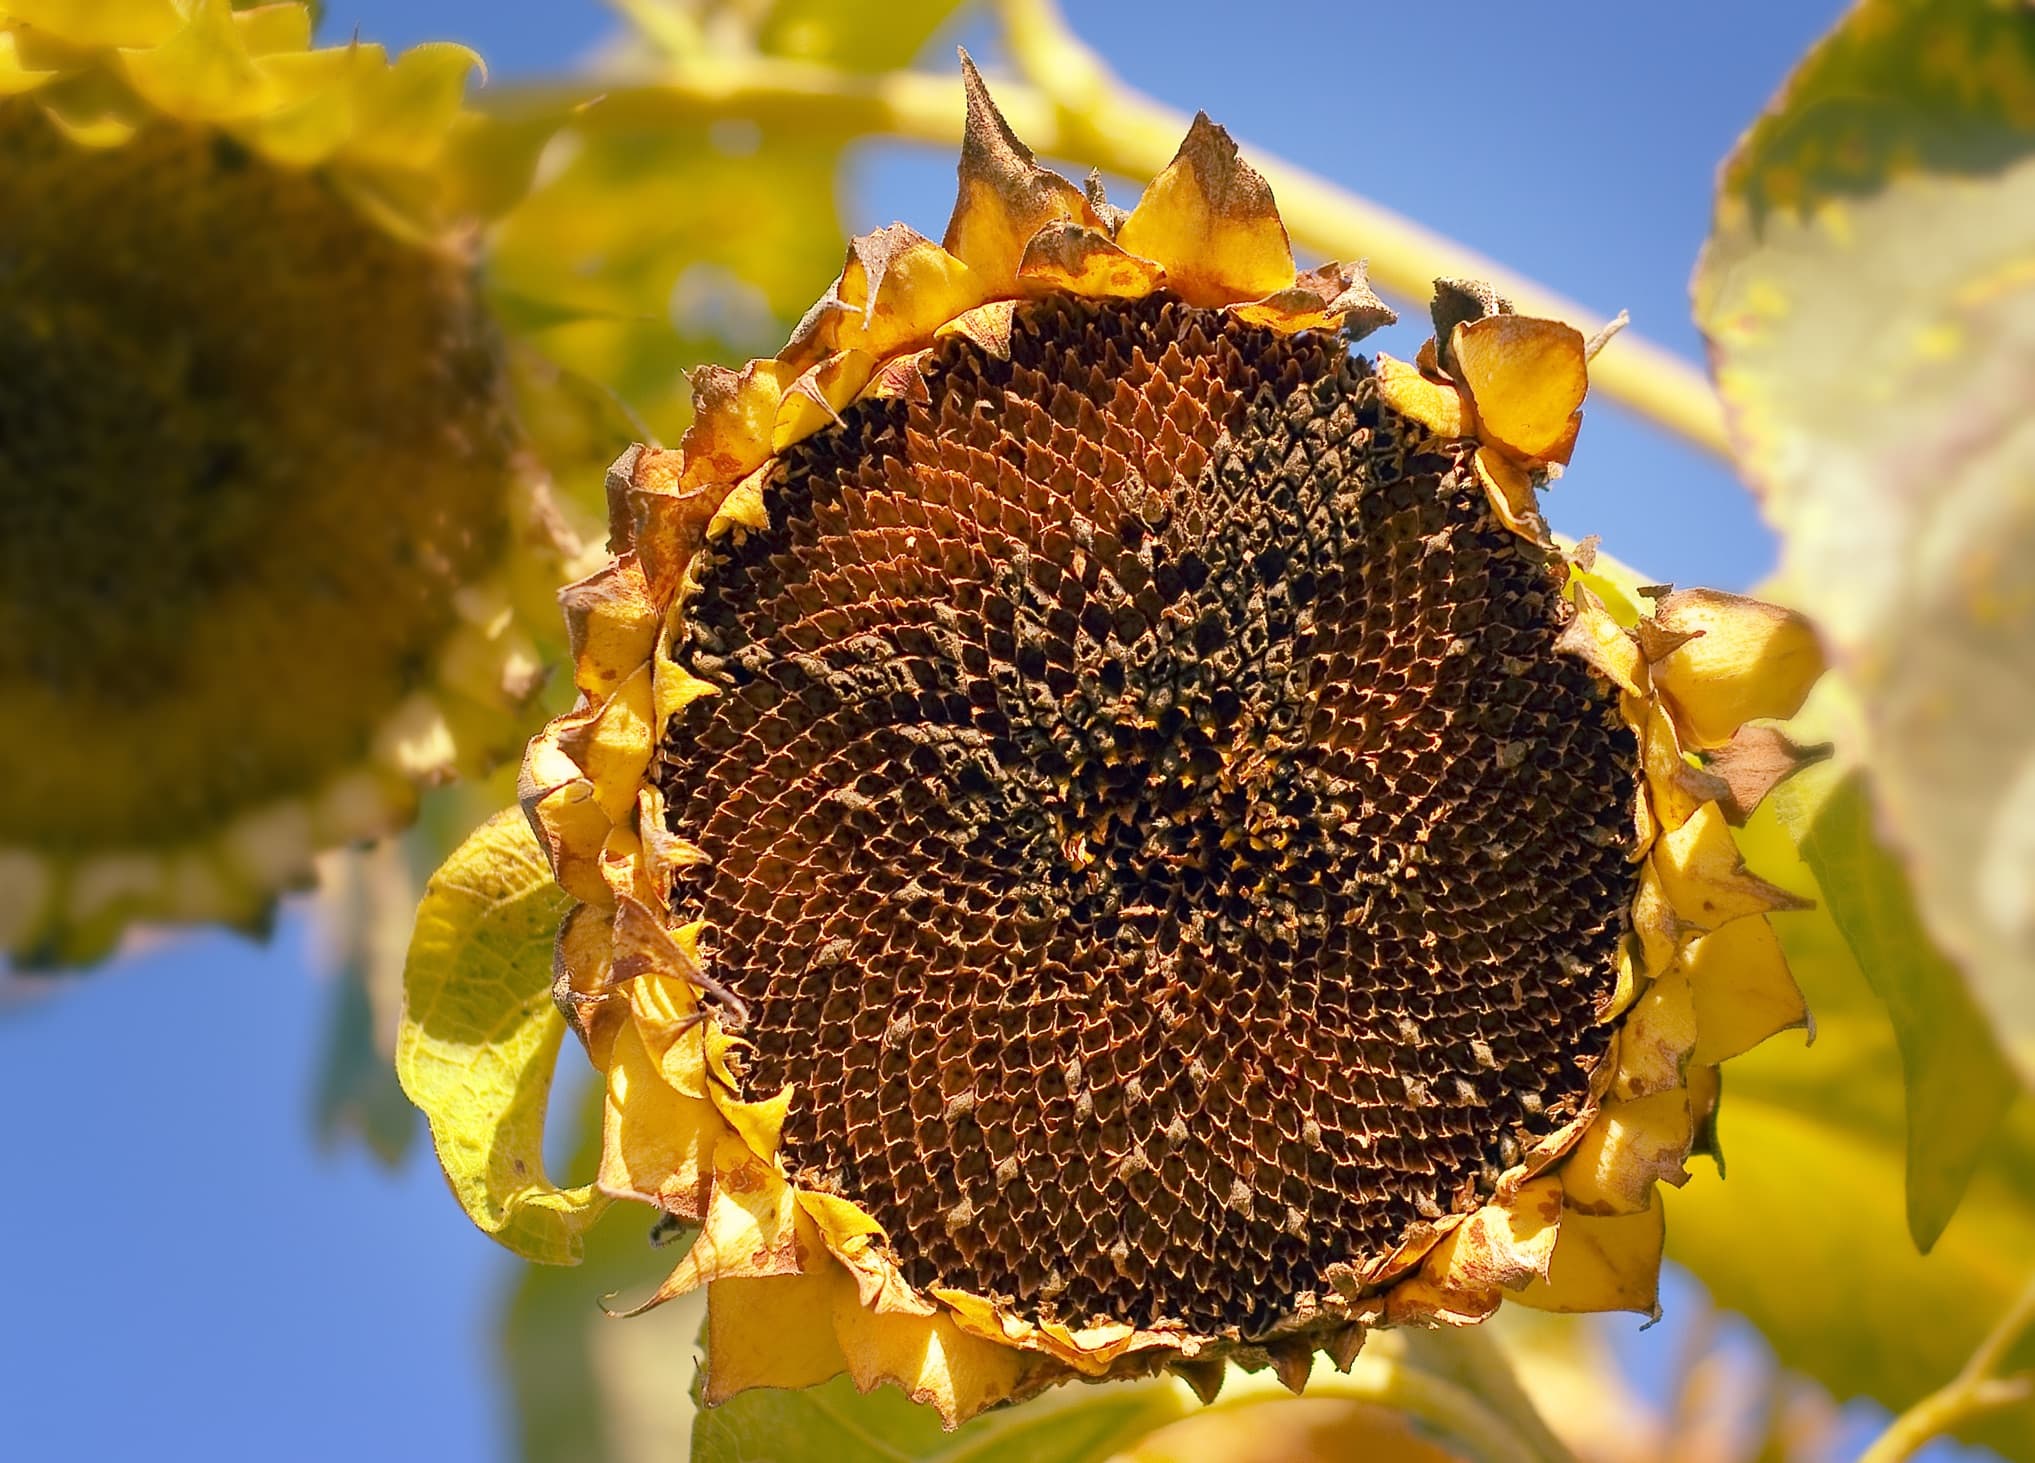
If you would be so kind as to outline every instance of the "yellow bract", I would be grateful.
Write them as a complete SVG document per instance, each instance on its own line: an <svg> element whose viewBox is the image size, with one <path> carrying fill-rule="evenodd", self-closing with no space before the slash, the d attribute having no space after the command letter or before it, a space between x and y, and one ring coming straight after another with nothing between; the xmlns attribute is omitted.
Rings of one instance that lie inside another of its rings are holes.
<svg viewBox="0 0 2035 1463"><path fill-rule="evenodd" d="M1055 289L1106 299L1165 290L1282 332L1345 326L1354 337L1388 316L1353 270L1334 265L1298 276L1269 192L1219 128L1199 118L1177 158L1127 217L1041 168L996 113L972 67L964 67L970 111L957 206L941 246L899 227L857 241L836 283L775 359L697 375L695 423L676 452L631 449L611 476L616 561L566 594L582 702L530 746L521 793L561 885L579 902L559 941L559 995L606 1080L607 1116L600 1186L701 1226L697 1243L652 1301L705 1284L709 1299L708 1401L757 1385L806 1386L847 1369L861 1387L892 1380L954 1422L1069 1377L1135 1373L1170 1364L1204 1391L1219 1385L1225 1357L1302 1384L1317 1344L1346 1366L1367 1326L1481 1321L1508 1296L1552 1310L1654 1309L1663 1229L1657 1181L1676 1183L1716 1100L1712 1063L1805 1016L1763 916L1789 900L1744 870L1696 753L1729 746L1744 717L1786 713L1759 658L1778 644L1801 653L1763 605L1681 600L1630 627L1615 620L1575 573L1564 587L1574 618L1563 644L1618 687L1636 741L1632 924L1619 996L1602 1017L1620 1025L1584 1112L1521 1156L1484 1207L1414 1225L1397 1251L1359 1271L1340 1266L1298 1335L1215 1339L1173 1324L1040 1325L964 1287L917 1291L892 1263L881 1227L849 1198L797 1189L778 1155L779 1131L799 1091L745 1104L726 1067L733 1037L682 932L663 929L674 865L701 855L663 832L662 798L642 772L666 720L702 689L664 653L684 626L686 565L706 538L760 526L771 457L864 397L908 391L933 341L958 330L992 350L1008 338L1011 301ZM1556 562L1533 493L1573 447L1589 351L1575 330L1493 309L1452 323L1446 374L1432 344L1416 366L1380 359L1383 401L1473 456L1499 519ZM1813 672L1813 656L1793 662L1787 684Z"/></svg>
<svg viewBox="0 0 2035 1463"><path fill-rule="evenodd" d="M1199 113L1176 159L1151 185L1117 233L1117 244L1128 254L1148 258L1165 271L1166 285L1192 305L1219 306L1270 296L1294 286L1295 270L1289 242L1269 188L1262 177L1241 160L1225 132Z"/></svg>
<svg viewBox="0 0 2035 1463"><path fill-rule="evenodd" d="M1081 190L1062 177L1036 165L1032 151L1013 134L988 99L979 74L970 65L963 74L970 102L963 144L959 197L943 240L944 249L957 258L967 258L988 291L1014 293L1024 260L1047 232L1064 223L1074 235L1088 230L1103 235L1106 227Z"/></svg>
<svg viewBox="0 0 2035 1463"><path fill-rule="evenodd" d="M444 221L432 204L444 202L444 189L418 188L398 175L430 167L479 124L460 110L464 86L479 57L463 46L422 45L390 61L383 48L365 43L311 50L310 10L292 0L237 9L224 0L8 0L0 6L0 95L33 93L47 115L82 145L117 145L163 117L220 129L277 164L301 168L332 162L348 169L334 180L364 193L404 227L429 232Z"/></svg>
<svg viewBox="0 0 2035 1463"><path fill-rule="evenodd" d="M1454 322L1446 342L1430 341L1414 367L1382 354L1378 363L1380 395L1396 409L1444 437L1476 437L1482 444L1474 457L1475 468L1496 516L1511 530L1538 541L1548 533L1536 507L1536 489L1571 456L1579 428L1592 344L1566 323L1518 316L1504 305L1478 318Z"/></svg>
<svg viewBox="0 0 2035 1463"><path fill-rule="evenodd" d="M1719 591L1697 589L1671 594L1659 601L1654 618L1662 629L1674 637L1690 637L1657 662L1654 679L1696 748L1726 745L1744 721L1762 718L1786 718L1798 711L1824 665L1815 631L1802 616L1790 610ZM1743 666L1743 674L1724 673Z"/></svg>
<svg viewBox="0 0 2035 1463"><path fill-rule="evenodd" d="M1458 325L1453 334L1453 353L1459 380L1477 405L1480 434L1521 462L1564 461L1575 438L1577 419L1588 385L1583 336L1572 327L1558 322L1501 314Z"/></svg>

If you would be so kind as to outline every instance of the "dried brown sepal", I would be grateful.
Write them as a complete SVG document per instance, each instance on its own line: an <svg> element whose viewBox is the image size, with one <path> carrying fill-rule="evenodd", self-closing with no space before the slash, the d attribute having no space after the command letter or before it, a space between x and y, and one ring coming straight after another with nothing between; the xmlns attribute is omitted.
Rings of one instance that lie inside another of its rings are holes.
<svg viewBox="0 0 2035 1463"><path fill-rule="evenodd" d="M1220 1359L1203 1359L1189 1360L1181 1357L1168 1363L1167 1369L1187 1383L1198 1399L1205 1405L1214 1403L1222 1390L1228 1372L1228 1363Z"/></svg>
<svg viewBox="0 0 2035 1463"><path fill-rule="evenodd" d="M1272 293L1263 300L1233 307L1239 318L1255 323L1284 323L1296 328L1334 329L1340 325L1352 343L1380 328L1396 322L1397 316L1370 288L1362 265L1330 263L1299 275L1292 287Z"/></svg>
<svg viewBox="0 0 2035 1463"><path fill-rule="evenodd" d="M1314 1360L1315 1347L1311 1339L1293 1339L1270 1344L1267 1349L1275 1376L1285 1389L1296 1396L1304 1394Z"/></svg>
<svg viewBox="0 0 2035 1463"><path fill-rule="evenodd" d="M1106 187L1100 169L1091 169L1084 180L1083 191L1090 207L1113 238L1129 215L1128 211L1113 203L1108 199Z"/></svg>
<svg viewBox="0 0 2035 1463"><path fill-rule="evenodd" d="M1093 297L1141 298L1164 286L1166 275L1156 263L1129 253L1100 229L1069 220L1044 226L1027 241L1017 272L1019 280L1043 286L1065 288Z"/></svg>
<svg viewBox="0 0 2035 1463"><path fill-rule="evenodd" d="M1703 769L1716 781L1715 799L1732 825L1742 826L1774 788L1804 768L1829 757L1833 750L1831 743L1799 744L1777 727L1751 723L1741 727L1724 746L1705 755Z"/></svg>
<svg viewBox="0 0 2035 1463"><path fill-rule="evenodd" d="M1450 375L1456 374L1452 345L1455 329L1458 325L1496 315L1514 313L1514 306L1485 282L1473 279L1439 278L1434 281L1434 291L1430 308L1437 367Z"/></svg>

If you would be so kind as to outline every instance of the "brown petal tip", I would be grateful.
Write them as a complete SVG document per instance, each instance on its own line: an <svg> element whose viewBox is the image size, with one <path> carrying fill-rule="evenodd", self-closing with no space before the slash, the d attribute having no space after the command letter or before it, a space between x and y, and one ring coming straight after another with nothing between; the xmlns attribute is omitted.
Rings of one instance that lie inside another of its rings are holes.
<svg viewBox="0 0 2035 1463"><path fill-rule="evenodd" d="M1804 768L1829 757L1834 749L1830 743L1799 745L1779 729L1761 725L1742 726L1729 743L1706 756L1704 770L1719 782L1723 792L1716 800L1731 825L1742 826L1773 788Z"/></svg>
<svg viewBox="0 0 2035 1463"><path fill-rule="evenodd" d="M1220 1359L1179 1360L1169 1363L1169 1370L1184 1381L1204 1405L1212 1404L1221 1392L1227 1374L1227 1363Z"/></svg>
<svg viewBox="0 0 2035 1463"><path fill-rule="evenodd" d="M1091 169L1084 182L1083 191L1089 206L1113 238L1125 220L1129 216L1128 211L1109 201L1100 169Z"/></svg>
<svg viewBox="0 0 2035 1463"><path fill-rule="evenodd" d="M1609 321L1586 342L1584 349L1585 361L1591 361L1621 332L1631 324L1629 311L1621 309L1615 317Z"/></svg>
<svg viewBox="0 0 2035 1463"><path fill-rule="evenodd" d="M1312 1368L1315 1347L1309 1342L1296 1337L1269 1343L1266 1348L1275 1375L1280 1384L1296 1396L1304 1393Z"/></svg>
<svg viewBox="0 0 2035 1463"><path fill-rule="evenodd" d="M1439 366L1453 376L1455 372L1451 337L1457 325L1494 315L1515 313L1513 305L1486 283L1472 279L1443 277L1434 280L1434 293L1430 308Z"/></svg>
<svg viewBox="0 0 2035 1463"><path fill-rule="evenodd" d="M1332 1334L1325 1344L1324 1349L1339 1373L1348 1374L1368 1335L1365 1325L1353 1322Z"/></svg>

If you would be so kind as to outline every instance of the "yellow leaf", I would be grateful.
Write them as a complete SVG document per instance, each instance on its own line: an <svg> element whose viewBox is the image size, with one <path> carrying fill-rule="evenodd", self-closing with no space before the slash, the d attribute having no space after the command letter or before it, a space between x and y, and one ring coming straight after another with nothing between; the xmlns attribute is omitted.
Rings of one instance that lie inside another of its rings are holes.
<svg viewBox="0 0 2035 1463"><path fill-rule="evenodd" d="M211 0L199 6L185 30L152 49L129 51L123 58L126 77L137 93L163 113L235 119L259 114L275 102L273 89L254 64L225 0Z"/></svg>
<svg viewBox="0 0 2035 1463"><path fill-rule="evenodd" d="M449 128L459 113L468 75L482 64L477 54L465 47L443 42L422 44L402 53L388 69L371 74L357 97L356 129L348 151L358 159L402 167L426 165L441 152Z"/></svg>
<svg viewBox="0 0 2035 1463"><path fill-rule="evenodd" d="M1715 221L1692 290L1740 467L1780 538L1789 586L1822 633L1837 675L1856 696L1873 778L1876 832L1903 861L1922 928L1957 968L2025 1085L2035 1084L2035 717L2035 482L2028 429L2035 291L2035 31L2027 6L1988 0L1860 0L1805 57L1722 169Z"/></svg>
<svg viewBox="0 0 2035 1463"><path fill-rule="evenodd" d="M566 1027L551 998L552 943L570 899L556 885L522 813L508 808L481 826L428 882L405 968L405 1003L395 1058L402 1088L430 1120L434 1144L455 1195L476 1225L525 1258L551 1263L575 1263L581 1254L581 1235L607 1202L588 1185L564 1190L545 1176L542 1153L544 1117L552 1073Z"/></svg>

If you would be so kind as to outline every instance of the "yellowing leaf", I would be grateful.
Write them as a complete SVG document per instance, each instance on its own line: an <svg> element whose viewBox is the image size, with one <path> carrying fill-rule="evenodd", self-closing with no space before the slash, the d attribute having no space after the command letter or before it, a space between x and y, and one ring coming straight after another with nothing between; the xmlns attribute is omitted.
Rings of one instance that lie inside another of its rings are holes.
<svg viewBox="0 0 2035 1463"><path fill-rule="evenodd" d="M686 371L705 362L737 363L746 356L771 354L840 267L841 225L835 203L841 140L787 124L703 126L681 98L653 86L617 85L564 129L556 146L560 164L498 226L488 255L489 276L498 290L525 302L543 302L560 321L538 341L545 353L620 395L665 442L676 442L690 416Z"/></svg>
<svg viewBox="0 0 2035 1463"><path fill-rule="evenodd" d="M1803 1106L1799 1090L1783 1098L1746 1082L1729 1092L1719 1121L1731 1175L1725 1183L1700 1179L1669 1199L1668 1255L1694 1272L1719 1303L1754 1322L1784 1365L1814 1379L1841 1400L1864 1394L1898 1413L1952 1377L2025 1280L2035 1240L2035 1211L1995 1164L1974 1184L1964 1213L1929 1257L1915 1252L1900 1201L1903 1158L1898 1135L1860 1130L1832 1111ZM2019 1463L2035 1457L2035 1408L2022 1403L1965 1434ZM1817 1058L1825 1074L1844 1066L1853 1080L1873 1082L1877 1068L1832 1054ZM2023 1368L2035 1361L2035 1348L2022 1347L2011 1364ZM1852 1045L1855 1033L1826 1032L1825 1039ZM2021 1132L2020 1152L2027 1155L2029 1134Z"/></svg>
<svg viewBox="0 0 2035 1463"><path fill-rule="evenodd" d="M2035 618L2035 558L2035 253L2035 23L2026 6L1978 0L1864 0L1805 60L1728 164L1694 294L1741 463L1783 539L1783 575L1832 648L1835 669L1860 697L1886 839L1908 862L1919 915L1995 1023L2024 1078L2035 1078Z"/></svg>
<svg viewBox="0 0 2035 1463"><path fill-rule="evenodd" d="M1464 1455L1425 1435L1408 1417L1384 1407L1347 1398L1310 1396L1256 1401L1243 1406L1212 1409L1173 1424L1110 1459L1108 1463L1196 1463L1215 1458L1227 1463L1337 1463L1360 1458L1369 1463L1458 1463Z"/></svg>
<svg viewBox="0 0 2035 1463"><path fill-rule="evenodd" d="M690 417L685 372L705 362L735 365L745 356L771 355L840 268L839 169L852 136L795 119L701 121L696 98L640 81L655 68L639 64L628 78L575 78L564 96L540 91L535 115L556 114L564 101L589 103L562 132L548 177L501 223L489 250L489 275L503 296L546 310L558 321L538 342L550 356L619 395L663 442L676 442ZM958 7L959 0L895 0L879 16L826 0L715 0L702 4L638 0L627 8L647 32L744 37L763 54L872 72L908 64Z"/></svg>
<svg viewBox="0 0 2035 1463"><path fill-rule="evenodd" d="M439 1157L456 1197L477 1225L523 1257L550 1263L575 1263L581 1254L581 1235L606 1203L590 1186L562 1190L544 1175L542 1144L547 1096L565 1025L551 998L552 942L569 901L558 889L524 817L513 807L497 814L468 838L427 884L405 968L405 1002L395 1062L405 1092L428 1116Z"/></svg>
<svg viewBox="0 0 2035 1463"><path fill-rule="evenodd" d="M693 1432L692 1463L1018 1463L1128 1463L1230 1457L1215 1435L1173 1433L1169 1424L1234 1412L1265 1420L1269 1437L1303 1438L1306 1430L1286 1432L1287 1421L1307 1415L1269 1371L1251 1375L1229 1368L1214 1407L1203 1409L1185 1382L1167 1377L1055 1388L1022 1405L983 1414L950 1433L942 1431L936 1414L890 1387L858 1394L847 1376L801 1391L754 1389L700 1413ZM1567 1457L1514 1376L1501 1351L1481 1334L1401 1328L1371 1335L1346 1377L1317 1355L1306 1381L1306 1402L1335 1402L1335 1420L1352 1421L1347 1402L1389 1394L1425 1400L1417 1426L1443 1440L1442 1457L1512 1458L1525 1463L1551 1463ZM1430 1459L1438 1455L1377 1450L1367 1454L1256 1453L1242 1456L1300 1460L1313 1456ZM1387 1425L1376 1440L1387 1443L1404 1434ZM1345 1440L1369 1436L1354 1429ZM1368 1422L1398 1416L1381 1412Z"/></svg>
<svg viewBox="0 0 2035 1463"><path fill-rule="evenodd" d="M1667 1196L1667 1255L1695 1273L1720 1305L1749 1317L1786 1365L1814 1379L1840 1400L1863 1394L1898 1412L1952 1377L2024 1283L2035 1254L2035 1111L2025 1104L2011 1114L1978 1166L1958 1217L1927 1256L1917 1253L1909 1234L1903 1181L1906 1153L1900 1059L1886 1013L1859 971L1826 903L1770 917L1818 1023L1810 1048L1784 1034L1728 1064L1717 1126L1729 1173L1725 1181L1700 1171L1687 1187ZM1770 804L1753 817L1743 836L1755 872L1806 898L1825 898ZM2035 1459L2035 1403L2002 1412L1968 1435L2022 1463ZM2035 1338L2029 1338L2011 1364L2035 1363Z"/></svg>

